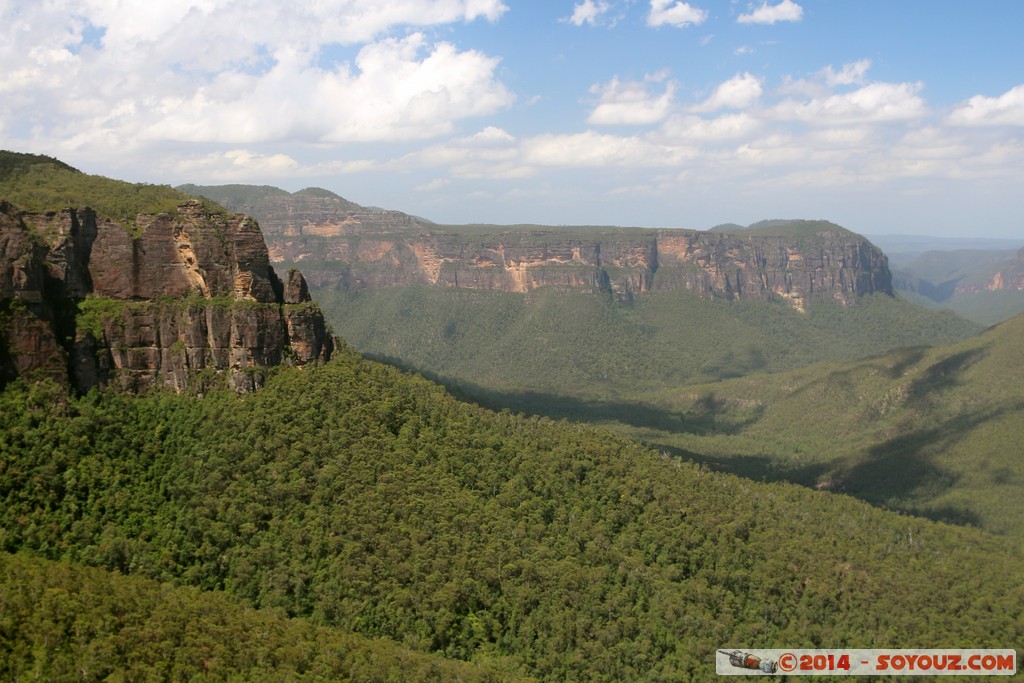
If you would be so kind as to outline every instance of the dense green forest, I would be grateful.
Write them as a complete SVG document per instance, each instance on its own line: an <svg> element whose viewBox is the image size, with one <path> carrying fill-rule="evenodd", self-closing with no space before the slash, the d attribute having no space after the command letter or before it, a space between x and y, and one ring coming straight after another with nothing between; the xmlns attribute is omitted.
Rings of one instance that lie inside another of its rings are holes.
<svg viewBox="0 0 1024 683"><path fill-rule="evenodd" d="M369 639L284 616L281 610L256 610L242 606L221 592L203 591L97 569L0 552L0 679L7 681L196 681L245 680L330 683L348 681L411 682L475 681L496 683L520 678L512 672L497 673L478 666L414 652L384 639Z"/></svg>
<svg viewBox="0 0 1024 683"><path fill-rule="evenodd" d="M802 313L781 302L711 300L685 290L647 293L629 306L599 294L545 290L524 294L451 288L394 287L374 290L311 289L333 328L360 352L426 373L453 386L460 385L476 398L524 410L546 411L550 404L644 396L647 392L763 372L790 370L823 360L851 360L902 347L959 341L982 328L948 312L936 312L882 294L865 296L857 306L817 305ZM574 417L591 419L584 411Z"/></svg>
<svg viewBox="0 0 1024 683"><path fill-rule="evenodd" d="M127 584L70 566L87 565L145 580L220 592L254 608L371 638L385 637L414 650L474 662L504 679L516 673L567 681L703 681L714 675L714 649L736 645L767 647L1010 647L1024 639L1024 557L1019 548L979 532L881 511L854 499L786 484L760 484L688 463L604 432L564 422L492 412L457 401L428 381L343 351L325 367L282 370L254 395L213 390L201 398L158 393L136 397L110 392L72 398L50 382L15 381L0 397L0 550L61 562L56 566L5 560L3 599L26 605L21 575L71 572L85 583L77 599L59 577L31 582L45 599L95 605L94 590L139 591L142 605L171 589L153 584ZM110 624L133 623L112 600L73 619L63 612L64 641L46 641L22 609L0 612L7 667L60 666L96 632L95 670L125 671L123 648L108 632L160 651L160 623L141 635ZM211 610L226 621L205 640L206 615L177 631L189 654L206 645L231 660L239 613L216 597ZM280 655L283 661L318 661L333 635L306 630L309 654ZM194 616L199 594L189 591L172 600ZM176 660L141 658L169 677ZM209 671L202 680L224 680L228 675ZM273 621L285 632L302 624Z"/></svg>
<svg viewBox="0 0 1024 683"><path fill-rule="evenodd" d="M1020 362L1024 345L1024 315L1020 315L963 342L930 348L912 347L850 363L825 363L777 375L764 374L649 395L644 411L605 413L620 432L749 477L797 481L809 486L847 492L879 505L983 528L1024 541L1024 466L1019 443L1024 435L1024 367Z"/></svg>
<svg viewBox="0 0 1024 683"><path fill-rule="evenodd" d="M757 479L783 480L850 493L878 505L1024 538L1024 506L1014 503L1024 495L1024 471L1015 444L1023 435L1024 376L1020 376L1021 321L1019 317L985 334L942 345L975 328L952 314L934 312L884 295L868 296L856 307L811 306L805 315L780 304L704 300L688 292L652 293L630 307L584 293L539 292L532 295L421 288L391 289L366 292L320 292L330 319L357 347L387 360L430 374L462 397L495 408L504 407L591 423L711 466Z"/></svg>

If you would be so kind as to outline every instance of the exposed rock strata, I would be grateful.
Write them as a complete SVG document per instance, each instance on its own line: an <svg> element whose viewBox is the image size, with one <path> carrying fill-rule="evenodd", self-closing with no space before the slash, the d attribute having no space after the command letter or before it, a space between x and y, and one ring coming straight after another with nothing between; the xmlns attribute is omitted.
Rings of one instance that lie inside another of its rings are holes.
<svg viewBox="0 0 1024 683"><path fill-rule="evenodd" d="M425 285L523 292L542 287L610 292L624 301L649 291L685 288L713 298L781 300L799 309L816 302L855 303L860 295L873 292L892 294L892 278L885 255L863 237L829 223L805 221L775 221L770 223L790 226L775 235L722 226L712 231L622 229L618 228L554 228L539 226L441 226L398 212L367 209L320 189L291 194L279 189L244 186L182 186L183 190L204 194L232 209L256 215L266 236L272 262L300 266L312 287L376 288L409 285Z"/></svg>
<svg viewBox="0 0 1024 683"><path fill-rule="evenodd" d="M100 384L138 391L161 385L181 390L220 375L237 390L251 390L262 384L265 368L286 362L305 363L328 360L335 345L318 308L310 302L308 287L298 271L289 272L284 283L274 273L258 223L249 217L212 212L197 200L182 203L176 214L139 215L134 235L120 223L96 215L91 209L70 208L46 214L23 214L6 202L0 208L0 382L35 370L49 371L84 391Z"/></svg>
<svg viewBox="0 0 1024 683"><path fill-rule="evenodd" d="M1007 290L1024 291L1024 247L1017 252L1013 259L1002 268L996 272L989 282L983 287L987 291L1002 291Z"/></svg>
<svg viewBox="0 0 1024 683"><path fill-rule="evenodd" d="M542 287L610 292L621 299L629 299L652 290L690 289L704 296L738 299L783 300L800 309L810 303L831 302L852 305L860 295L873 292L892 294L891 276L884 254L864 239L844 231L831 236L816 234L804 239L686 231L651 231L628 238L612 234L586 238L565 238L541 231L469 241L457 234L425 233L383 238L364 235L317 241L315 249L307 239L301 245L282 235L272 238L278 259L301 265L315 287L374 288L413 284L523 292Z"/></svg>

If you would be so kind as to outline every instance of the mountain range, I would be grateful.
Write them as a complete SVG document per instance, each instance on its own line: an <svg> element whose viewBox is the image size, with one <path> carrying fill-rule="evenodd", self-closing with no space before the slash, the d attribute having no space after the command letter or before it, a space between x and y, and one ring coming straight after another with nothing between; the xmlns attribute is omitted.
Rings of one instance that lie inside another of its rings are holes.
<svg viewBox="0 0 1024 683"><path fill-rule="evenodd" d="M0 192L8 218L0 223L0 358L9 372L0 399L0 675L6 679L387 680L705 681L714 674L715 651L724 647L1011 647L1024 637L1024 551L1015 535L1016 513L962 503L987 491L1015 494L1021 402L1013 361L1022 350L1019 317L976 336L970 323L903 302L884 289L884 256L858 235L814 221L767 226L765 235L676 235L695 248L692 262L662 262L660 233L600 228L582 232L569 271L597 273L591 284L515 288L407 283L400 271L393 286L331 285L337 319L372 328L438 348L469 348L492 331L524 346L490 360L534 377L557 368L561 352L590 353L529 394L476 373L454 389L496 402L516 395L615 427L617 431L465 403L420 375L367 359L325 330L320 352L304 354L290 316L323 321L296 273L278 280L255 221L172 189L97 179L45 158L5 154ZM416 244L469 244L436 272L486 272L496 236L520 236L524 255L536 249L536 228L439 228L412 217L392 216L395 256ZM180 320L217 320L213 310L227 310L231 360L221 366L215 334L192 344ZM184 359L184 381L117 361L154 350ZM87 339L112 364L89 385L72 371L77 345ZM954 339L946 346L893 349L864 360L863 348L928 335ZM237 316L248 310L270 311L252 331L266 346L245 344ZM20 335L25 326L54 341L39 357ZM761 454L781 459L750 478L718 470L766 463ZM653 249L659 260L612 261L639 244ZM315 272L353 272L307 256ZM825 449L843 438L850 447L831 460ZM389 258L367 261L366 272L383 273ZM889 485L871 500L859 487ZM335 201L321 190L302 201ZM341 239L356 254L363 239Z"/></svg>

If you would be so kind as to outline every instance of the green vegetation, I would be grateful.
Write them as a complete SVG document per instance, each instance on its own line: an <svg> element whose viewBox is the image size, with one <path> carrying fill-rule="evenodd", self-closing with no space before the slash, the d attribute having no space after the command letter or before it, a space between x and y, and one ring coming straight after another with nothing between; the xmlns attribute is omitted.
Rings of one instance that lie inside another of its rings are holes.
<svg viewBox="0 0 1024 683"><path fill-rule="evenodd" d="M105 326L114 320L123 321L126 310L137 308L147 308L153 305L152 302L137 302L111 299L107 297L90 296L78 303L75 325L76 330L91 333L95 339L102 339Z"/></svg>
<svg viewBox="0 0 1024 683"><path fill-rule="evenodd" d="M257 610L240 606L223 593L173 586L146 579L24 556L0 553L0 676L3 680L90 681L211 681L236 680L333 682L338 681L503 681L513 678L504 673L500 678L484 668L417 653L384 640L373 640L285 617L279 610Z"/></svg>
<svg viewBox="0 0 1024 683"><path fill-rule="evenodd" d="M190 197L167 186L125 182L82 173L56 160L41 156L0 151L0 198L9 201L21 210L40 213L72 207L89 207L101 215L122 223L131 230L135 230L134 223L140 213L174 213L179 205ZM209 202L206 208L221 212L225 209Z"/></svg>
<svg viewBox="0 0 1024 683"><path fill-rule="evenodd" d="M783 305L703 300L687 292L652 293L629 308L595 295L538 291L529 295L421 288L317 293L334 328L359 349L385 360L429 373L461 396L493 408L505 407L600 425L627 436L714 467L756 479L783 480L846 492L877 505L1024 538L1024 470L1017 456L1024 422L1024 376L1019 377L1020 338L1009 324L980 337L929 350L924 345L961 338L973 328L948 312L934 312L887 296L867 296L858 307L813 306L803 315ZM970 351L998 338L1000 355ZM928 378L945 372L957 381L929 384ZM905 400L909 386L924 400ZM963 373L955 359L966 352Z"/></svg>
<svg viewBox="0 0 1024 683"><path fill-rule="evenodd" d="M1019 361L1024 337L1024 316L1018 316L969 340L935 348L909 348L852 363L817 365L784 374L755 376L648 395L645 419L619 415L619 430L662 447L683 450L695 458L753 478L782 479L853 494L875 504L956 523L974 525L1021 540L1024 536L1024 470L1019 444L1024 434L1024 372Z"/></svg>
<svg viewBox="0 0 1024 683"><path fill-rule="evenodd" d="M559 681L706 680L713 675L714 650L728 643L755 643L764 647L1011 646L1024 638L1024 557L1019 550L979 532L880 511L853 499L782 484L761 485L673 459L606 433L550 420L497 414L455 401L435 385L343 351L327 366L280 372L258 393L242 396L214 390L201 399L161 394L136 397L104 392L70 400L55 384L14 382L0 397L0 549L228 594L249 605L370 638L385 637L412 649L486 665L503 680L516 672ZM87 608L59 643L36 638L43 628L0 611L5 643L30 643L45 654L4 654L16 661L62 661L95 640L95 656L103 657L122 609L143 614L153 594L145 585L126 609L94 595L106 581L121 596L115 579L89 573L79 601ZM167 641L181 643L184 667L203 644L230 662L240 623L218 597L209 610L178 624L173 639L158 627L123 635L141 647L151 640L159 666L172 668ZM186 614L196 614L198 593L169 597ZM20 579L6 578L3 595L17 598ZM44 600L68 600L57 590L43 589Z"/></svg>
<svg viewBox="0 0 1024 683"><path fill-rule="evenodd" d="M935 312L881 295L865 297L858 307L812 306L805 315L782 303L711 301L684 290L648 293L631 306L621 305L602 295L541 290L526 295L461 289L413 287L355 291L313 290L334 330L360 351L426 373L452 385L460 385L476 398L518 409L544 412L548 408L532 402L526 393L551 395L547 403L640 398L647 392L748 374L793 369L818 360L858 358L898 347L957 340L981 329L949 313ZM591 419L591 415L559 412L561 416Z"/></svg>
<svg viewBox="0 0 1024 683"><path fill-rule="evenodd" d="M969 320L985 325L993 325L1006 320L1016 315L1024 312L1024 291L1016 290L999 290L957 294L941 306L948 309Z"/></svg>
<svg viewBox="0 0 1024 683"><path fill-rule="evenodd" d="M178 191L191 196L204 196L218 203L228 206L237 206L251 205L266 198L275 197L286 197L290 195L287 191L271 186L260 186L233 184L207 187L190 184L186 184L174 188Z"/></svg>
<svg viewBox="0 0 1024 683"><path fill-rule="evenodd" d="M325 189L313 187L291 193L278 187L237 184L206 186L185 183L175 189L190 196L202 197L242 213L259 217L262 222L270 225L280 211L279 200L291 197L306 198L315 203L337 203L339 209L346 211L364 211L365 209Z"/></svg>
<svg viewBox="0 0 1024 683"><path fill-rule="evenodd" d="M757 222L739 231L742 235L761 236L769 236L812 239L818 238L855 237L856 233L829 221L821 220L786 219L771 219ZM724 226L720 226L719 231L725 231Z"/></svg>
<svg viewBox="0 0 1024 683"><path fill-rule="evenodd" d="M929 251L902 265L895 274L894 283L907 298L926 306L951 310L965 318L983 325L992 325L1010 318L1024 311L1024 291L1012 289L988 290L997 272L1001 272L1005 275L1014 271L1015 250L960 249L947 251Z"/></svg>
<svg viewBox="0 0 1024 683"><path fill-rule="evenodd" d="M54 158L42 155L22 153L0 150L0 183L13 176L27 172L37 165L44 165L49 166L55 170L75 173L79 173L78 170Z"/></svg>
<svg viewBox="0 0 1024 683"><path fill-rule="evenodd" d="M338 195L326 189L315 187L309 187L302 190L295 192L294 195L299 196L307 196L319 198L341 200L342 198Z"/></svg>

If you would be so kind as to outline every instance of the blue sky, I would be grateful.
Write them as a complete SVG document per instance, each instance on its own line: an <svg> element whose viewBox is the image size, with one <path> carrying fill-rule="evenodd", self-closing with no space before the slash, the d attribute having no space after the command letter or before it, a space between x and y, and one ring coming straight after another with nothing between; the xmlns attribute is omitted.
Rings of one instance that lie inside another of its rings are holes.
<svg viewBox="0 0 1024 683"><path fill-rule="evenodd" d="M0 0L0 147L53 155L87 172L153 183L258 183L295 190L316 184L361 204L399 209L441 222L600 224L697 228L783 217L824 218L865 233L1024 238L1024 54L1018 34L1024 23L1024 2L772 0L754 2L657 0L328 0L284 3L274 0L55 0L43 3Z"/></svg>

